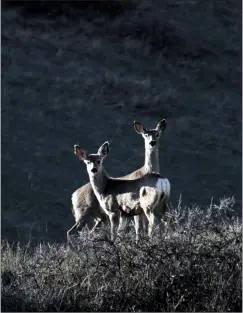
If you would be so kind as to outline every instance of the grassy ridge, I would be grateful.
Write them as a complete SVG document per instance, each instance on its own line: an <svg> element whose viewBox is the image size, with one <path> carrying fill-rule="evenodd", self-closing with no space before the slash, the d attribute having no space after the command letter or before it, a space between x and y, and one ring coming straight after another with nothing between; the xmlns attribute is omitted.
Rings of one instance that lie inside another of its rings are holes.
<svg viewBox="0 0 243 313"><path fill-rule="evenodd" d="M2 240L1 245L2 311L193 311L242 312L241 278L242 262L242 226L236 215L236 211L241 215L241 127L241 3L237 0L205 1L201 0L181 1L137 1L95 1L55 2L46 1L24 2L4 2L2 14L2 145L3 149L2 160ZM106 229L91 240L85 232L74 239L75 249L71 250L62 242L73 222L70 207L70 196L73 191L88 180L87 174L75 163L72 148L73 143L80 143L88 151L98 147L105 140L112 142L112 156L107 165L112 176L122 176L132 171L143 163L144 153L141 141L132 130L132 121L136 119L151 128L162 118L167 118L168 126L161 142L160 155L162 174L169 178L173 187L171 198L173 204L181 193L188 206L183 208L180 204L169 212L170 227L164 238L149 242L145 237L135 246L133 228L124 238L113 243L109 242ZM200 208L190 203L205 204L212 196L217 197L236 195L236 206L233 199L227 198L216 205ZM24 245L31 234L31 243ZM13 245L10 240L20 242Z"/></svg>
<svg viewBox="0 0 243 313"><path fill-rule="evenodd" d="M96 238L92 240L83 234L76 242L75 250L71 250L62 244L40 244L35 247L28 246L24 247L10 245L6 242L2 242L2 311L143 311L190 312L194 311L219 312L241 312L242 307L241 278L242 263L241 259L242 239L241 233L242 227L238 219L232 215L234 199L222 199L219 205L210 205L204 214L198 207L185 208L180 205L170 211L170 228L161 240L156 237L152 244L144 237L137 246L134 242L134 236L132 232L122 239L112 243L102 234L98 234Z"/></svg>

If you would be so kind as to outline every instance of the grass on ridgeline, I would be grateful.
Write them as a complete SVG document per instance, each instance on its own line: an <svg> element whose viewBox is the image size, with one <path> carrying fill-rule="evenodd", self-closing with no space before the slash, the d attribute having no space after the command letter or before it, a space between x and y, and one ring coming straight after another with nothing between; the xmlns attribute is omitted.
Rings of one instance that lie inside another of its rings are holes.
<svg viewBox="0 0 243 313"><path fill-rule="evenodd" d="M122 239L118 239L113 243L101 231L95 238L91 239L83 233L75 242L75 249L70 249L64 244L40 244L33 247L29 245L23 247L2 241L1 251L2 257L2 311L124 311L174 311L241 312L242 308L241 276L242 266L241 256L242 242L242 225L238 218L233 215L234 198L221 199L219 205L211 204L204 212L198 207L182 207L180 201L176 208L171 208L169 213L170 221L170 227L162 239L155 238L151 244L145 237L136 245L133 230Z"/></svg>

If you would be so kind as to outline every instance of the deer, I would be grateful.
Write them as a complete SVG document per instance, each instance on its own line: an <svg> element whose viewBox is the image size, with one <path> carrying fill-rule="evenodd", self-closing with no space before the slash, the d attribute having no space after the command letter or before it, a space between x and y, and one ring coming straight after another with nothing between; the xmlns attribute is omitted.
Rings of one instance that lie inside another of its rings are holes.
<svg viewBox="0 0 243 313"><path fill-rule="evenodd" d="M103 165L103 162L109 152L109 142L107 141L101 145L96 154L89 154L83 150L78 145L74 145L74 152L80 161L82 161L86 164L86 168L92 188L100 206L108 217L110 221L111 235L111 240L114 241L116 233L120 234L124 229L124 215L132 216L145 214L148 220L148 235L151 239L156 222L160 228L161 223L158 218L161 214L165 214L164 210L165 208L164 204L167 202L170 195L170 184L169 180L158 173L149 173L139 178L132 180L113 178L108 175ZM161 203L161 208L160 212L156 212L156 208L158 208ZM139 233L136 233L136 241L139 237Z"/></svg>
<svg viewBox="0 0 243 313"><path fill-rule="evenodd" d="M67 240L70 241L71 233L80 230L86 225L92 226L90 233L92 234L99 225L103 222L107 222L107 216L100 207L97 199L94 193L90 182L75 191L72 195L72 212L75 218L75 223L67 233ZM145 158L144 165L140 168L129 174L120 178L121 179L137 179L150 172L160 172L159 159L159 142L162 132L164 132L166 128L166 120L163 119L159 121L154 129L147 129L140 123L134 120L134 130L144 139L145 149ZM147 220L144 214L133 216L136 234L140 232L141 227L147 226Z"/></svg>

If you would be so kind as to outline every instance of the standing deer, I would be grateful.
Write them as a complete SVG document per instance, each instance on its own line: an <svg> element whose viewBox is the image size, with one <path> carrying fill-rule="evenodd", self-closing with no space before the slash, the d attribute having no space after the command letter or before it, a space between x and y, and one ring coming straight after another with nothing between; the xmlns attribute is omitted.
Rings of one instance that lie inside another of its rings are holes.
<svg viewBox="0 0 243 313"><path fill-rule="evenodd" d="M67 238L70 242L70 237L72 232L77 231L82 228L86 225L93 226L90 233L94 232L95 228L102 222L106 222L107 217L103 210L101 209L98 201L89 182L80 188L75 191L72 196L72 208L73 214L75 218L75 223L72 227L67 233ZM129 174L120 178L121 179L127 179L127 180L139 178L148 173L160 171L159 164L159 141L161 133L165 130L166 126L166 120L162 119L157 125L155 129L145 129L141 123L135 121L134 124L135 131L143 137L145 145L145 158L144 165L140 168ZM146 223L144 215L137 215L139 216L134 216L134 220L136 233L139 233L142 223Z"/></svg>
<svg viewBox="0 0 243 313"><path fill-rule="evenodd" d="M119 234L123 229L124 225L123 220L124 214L129 216L138 215L139 216L143 211L149 221L148 232L150 239L157 221L160 228L161 223L158 218L159 212L155 211L159 204L167 202L170 194L170 184L167 178L163 178L159 173L149 173L140 178L132 180L118 179L109 177L103 166L103 161L109 152L109 142L105 142L98 150L97 154L89 154L81 149L78 145L74 145L74 152L80 160L84 162L86 166L92 188L101 208L109 218L111 227L111 240L114 240L117 228ZM139 237L139 233L136 233L136 241ZM164 214L163 209L161 214Z"/></svg>

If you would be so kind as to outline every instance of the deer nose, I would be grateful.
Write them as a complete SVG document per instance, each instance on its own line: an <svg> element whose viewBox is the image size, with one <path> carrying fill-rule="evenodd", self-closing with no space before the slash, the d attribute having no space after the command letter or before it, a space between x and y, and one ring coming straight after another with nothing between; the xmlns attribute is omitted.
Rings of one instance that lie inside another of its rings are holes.
<svg viewBox="0 0 243 313"><path fill-rule="evenodd" d="M98 171L96 170L98 169L95 168L91 169L92 174L93 173L96 173Z"/></svg>
<svg viewBox="0 0 243 313"><path fill-rule="evenodd" d="M151 146L155 146L156 145L156 141L154 140L153 139L150 143Z"/></svg>

